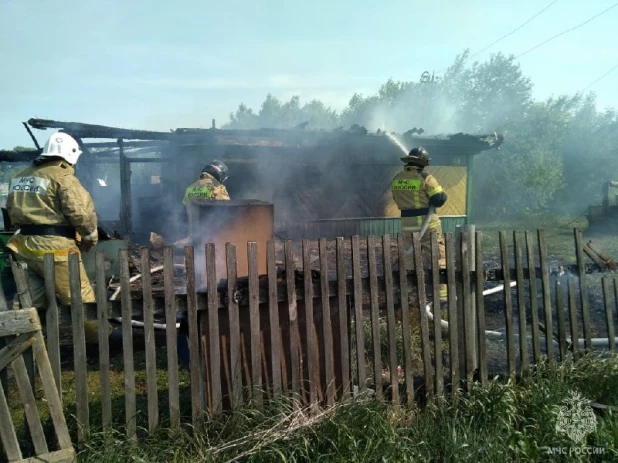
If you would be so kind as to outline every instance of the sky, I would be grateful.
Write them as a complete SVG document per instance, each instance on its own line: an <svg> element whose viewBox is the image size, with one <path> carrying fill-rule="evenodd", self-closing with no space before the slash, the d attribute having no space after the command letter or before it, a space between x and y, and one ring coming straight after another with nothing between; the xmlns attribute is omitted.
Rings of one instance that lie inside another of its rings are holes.
<svg viewBox="0 0 618 463"><path fill-rule="evenodd" d="M467 48L476 53L519 26L550 4L549 8L525 26L474 58L484 62L493 51L517 55L615 5L612 9L578 29L569 32L518 58L523 73L532 79L536 99L581 91L618 64L618 4L615 0L444 0L422 1L312 0L228 0L222 3L203 0L148 1L144 0L0 0L0 54L3 63L0 80L0 150L18 145L34 146L21 123L33 117L163 131L183 127L210 127L213 117L220 127L241 102L257 110L268 93L284 100L299 94L302 103L316 98L341 111L355 92L373 95L388 78L405 81L418 80L423 72L443 71ZM618 107L618 68L588 89L596 93L598 108ZM41 145L51 132L34 131Z"/></svg>

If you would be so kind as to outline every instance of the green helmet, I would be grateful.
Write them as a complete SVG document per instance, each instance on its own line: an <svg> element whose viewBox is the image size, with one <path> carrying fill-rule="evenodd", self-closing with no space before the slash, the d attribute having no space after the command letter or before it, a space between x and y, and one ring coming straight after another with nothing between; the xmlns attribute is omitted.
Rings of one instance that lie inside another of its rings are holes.
<svg viewBox="0 0 618 463"><path fill-rule="evenodd" d="M411 149L408 155L400 159L408 164L413 164L421 167L425 167L429 165L430 157L429 159L429 154L426 149L421 146Z"/></svg>

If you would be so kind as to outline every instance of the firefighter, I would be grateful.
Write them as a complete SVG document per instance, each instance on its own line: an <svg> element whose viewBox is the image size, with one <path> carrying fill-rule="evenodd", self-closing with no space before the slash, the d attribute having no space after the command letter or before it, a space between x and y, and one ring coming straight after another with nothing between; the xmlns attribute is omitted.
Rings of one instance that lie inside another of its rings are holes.
<svg viewBox="0 0 618 463"><path fill-rule="evenodd" d="M187 188L183 199L183 203L186 207L192 198L212 200L231 200L224 184L228 177L228 169L225 163L216 159L203 168L199 179Z"/></svg>
<svg viewBox="0 0 618 463"><path fill-rule="evenodd" d="M44 310L47 306L43 275L43 259L45 254L53 253L55 265L55 292L61 304L70 305L70 293L68 259L70 253L81 255L80 251L87 252L98 243L97 218L91 197L74 174L74 167L82 152L76 140L67 134L58 131L49 138L41 153L30 166L18 173L11 179L6 207L12 224L18 229L7 244L16 261L26 263L32 302L37 309ZM93 290L80 257L81 298L84 303L96 303ZM86 321L86 343L98 342L97 321ZM76 231L81 238L80 245L76 241Z"/></svg>
<svg viewBox="0 0 618 463"><path fill-rule="evenodd" d="M401 218L402 232L407 233L419 232L432 206L437 208L443 206L447 200L447 195L434 177L423 169L429 165L430 158L428 152L422 146L411 150L407 156L400 158L405 163L404 170L393 179L391 188L394 201L401 212ZM446 265L445 254L445 245L440 220L436 213L429 217L428 227L421 239L421 250L424 262L428 262L431 255L431 232L436 232L439 252L439 266L444 269ZM443 304L447 298L446 285L440 285L440 300Z"/></svg>

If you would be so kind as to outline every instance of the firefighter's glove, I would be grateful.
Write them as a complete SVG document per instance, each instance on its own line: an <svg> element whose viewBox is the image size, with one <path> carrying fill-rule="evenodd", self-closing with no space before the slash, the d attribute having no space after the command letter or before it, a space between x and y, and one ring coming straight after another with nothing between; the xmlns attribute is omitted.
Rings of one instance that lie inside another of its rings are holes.
<svg viewBox="0 0 618 463"><path fill-rule="evenodd" d="M95 229L95 231L89 235L82 237L80 248L83 252L89 252L98 242L98 230Z"/></svg>

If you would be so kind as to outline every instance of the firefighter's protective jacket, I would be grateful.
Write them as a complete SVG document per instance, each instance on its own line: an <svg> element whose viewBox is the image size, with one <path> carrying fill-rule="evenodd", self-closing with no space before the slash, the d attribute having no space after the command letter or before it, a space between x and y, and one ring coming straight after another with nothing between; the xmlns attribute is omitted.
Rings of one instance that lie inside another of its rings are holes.
<svg viewBox="0 0 618 463"><path fill-rule="evenodd" d="M201 174L201 178L188 187L185 192L182 203L186 206L191 198L213 200L230 200L230 197L224 185L219 182L211 175L205 172Z"/></svg>
<svg viewBox="0 0 618 463"><path fill-rule="evenodd" d="M32 225L71 226L84 238L96 243L98 239L97 230L97 218L92 198L74 174L74 168L64 160L45 161L39 161L14 176L11 180L6 206L13 226ZM67 261L69 252L79 252L75 239L50 235L23 236L18 231L10 240L7 246L14 252L28 259L42 260L45 254L52 253L57 262Z"/></svg>
<svg viewBox="0 0 618 463"><path fill-rule="evenodd" d="M415 232L420 231L424 220L429 211L431 197L444 191L435 178L435 177L419 168L412 166L405 166L403 171L393 179L391 188L394 202L401 211L402 221L402 226L406 232ZM429 220L429 228L440 228L440 220L437 214L432 214Z"/></svg>

